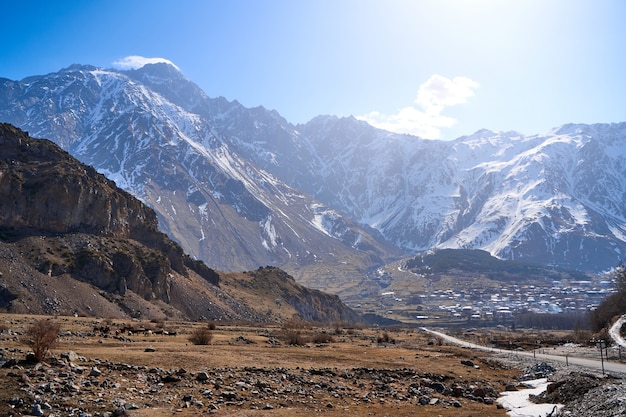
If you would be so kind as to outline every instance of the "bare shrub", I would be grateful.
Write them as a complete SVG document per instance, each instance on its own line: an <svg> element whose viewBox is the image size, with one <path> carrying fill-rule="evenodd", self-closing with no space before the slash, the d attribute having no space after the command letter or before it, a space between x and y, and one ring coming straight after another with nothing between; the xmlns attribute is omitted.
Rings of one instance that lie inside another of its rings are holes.
<svg viewBox="0 0 626 417"><path fill-rule="evenodd" d="M307 343L305 338L303 334L304 323L300 320L294 319L290 319L283 323L282 332L282 337L286 344L291 345L304 345Z"/></svg>
<svg viewBox="0 0 626 417"><path fill-rule="evenodd" d="M26 343L33 351L35 359L39 362L43 361L52 347L57 343L61 325L49 319L42 319L37 321L27 329L26 333L27 337Z"/></svg>
<svg viewBox="0 0 626 417"><path fill-rule="evenodd" d="M318 344L328 343L332 343L335 341L331 334L325 333L318 333L314 335L313 335L311 339L311 342Z"/></svg>
<svg viewBox="0 0 626 417"><path fill-rule="evenodd" d="M192 344L197 345L208 345L211 341L213 336L212 332L209 327L201 327L195 329L191 334L188 339Z"/></svg>
<svg viewBox="0 0 626 417"><path fill-rule="evenodd" d="M382 335L377 338L377 342L380 344L386 344L388 343L395 344L395 339L394 339L390 336L388 332L385 331Z"/></svg>
<svg viewBox="0 0 626 417"><path fill-rule="evenodd" d="M300 330L290 329L286 329L288 330L283 330L283 338L286 344L291 345L301 346L307 344L304 336Z"/></svg>
<svg viewBox="0 0 626 417"><path fill-rule="evenodd" d="M573 332L572 336L572 340L577 343L581 344L585 344L589 342L593 337L592 332L588 330L578 329L577 329Z"/></svg>
<svg viewBox="0 0 626 417"><path fill-rule="evenodd" d="M215 322L213 321L209 321L207 324L207 328L212 331L216 329L217 326Z"/></svg>

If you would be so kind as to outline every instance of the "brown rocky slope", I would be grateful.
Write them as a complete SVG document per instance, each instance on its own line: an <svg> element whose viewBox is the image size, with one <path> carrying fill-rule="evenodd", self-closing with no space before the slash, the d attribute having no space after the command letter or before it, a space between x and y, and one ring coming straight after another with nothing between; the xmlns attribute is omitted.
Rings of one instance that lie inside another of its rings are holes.
<svg viewBox="0 0 626 417"><path fill-rule="evenodd" d="M339 301L338 297L307 289L295 283L291 277L274 268L262 268L252 273L226 274L213 270L184 254L181 248L158 229L155 212L93 169L79 162L50 141L30 138L27 133L7 124L0 124L0 311L45 314L73 314L108 317L137 317L159 319L166 317L190 319L273 321L297 316L318 321L358 320L358 316ZM251 275L259 282L269 280L263 286L280 286L282 291L260 291L250 284Z"/></svg>

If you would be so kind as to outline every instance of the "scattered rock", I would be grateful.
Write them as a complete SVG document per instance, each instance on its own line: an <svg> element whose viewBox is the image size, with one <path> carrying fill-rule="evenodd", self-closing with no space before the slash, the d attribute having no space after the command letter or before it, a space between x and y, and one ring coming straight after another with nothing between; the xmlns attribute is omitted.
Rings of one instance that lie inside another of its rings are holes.
<svg viewBox="0 0 626 417"><path fill-rule="evenodd" d="M524 380L531 380L535 379L546 378L554 374L557 370L556 368L544 362L534 365L526 370L525 375L521 378Z"/></svg>
<svg viewBox="0 0 626 417"><path fill-rule="evenodd" d="M575 372L571 374L563 379L550 383L547 387L546 391L538 395L530 395L530 401L537 403L543 403L566 404L584 396L586 393L595 388L605 384L606 381L592 374Z"/></svg>
<svg viewBox="0 0 626 417"><path fill-rule="evenodd" d="M79 355L72 351L68 351L68 352L61 353L61 358L65 359L70 362L75 362L79 360Z"/></svg>
<svg viewBox="0 0 626 417"><path fill-rule="evenodd" d="M40 404L34 404L32 408L30 414L32 416L44 416L44 413L42 409Z"/></svg>
<svg viewBox="0 0 626 417"><path fill-rule="evenodd" d="M444 384L440 382L433 382L430 386L430 387L439 393L443 393L444 392L446 388Z"/></svg>
<svg viewBox="0 0 626 417"><path fill-rule="evenodd" d="M487 394L484 388L476 388L472 391L472 395L476 397L483 398L485 398Z"/></svg>
<svg viewBox="0 0 626 417"><path fill-rule="evenodd" d="M234 343L239 344L257 344L253 340L245 338L244 336L237 336L239 337L235 338Z"/></svg>
<svg viewBox="0 0 626 417"><path fill-rule="evenodd" d="M91 377L99 377L102 373L96 366L92 367L90 372L89 375Z"/></svg>
<svg viewBox="0 0 626 417"><path fill-rule="evenodd" d="M163 376L161 377L161 381L165 383L174 383L182 381L180 377L168 374L168 375Z"/></svg>
<svg viewBox="0 0 626 417"><path fill-rule="evenodd" d="M224 398L226 400L236 400L237 398L237 393L233 391L223 391L220 395L220 397Z"/></svg>
<svg viewBox="0 0 626 417"><path fill-rule="evenodd" d="M198 372L196 376L196 380L201 381L206 381L210 379L210 378L209 374L205 371L200 371L202 372Z"/></svg>
<svg viewBox="0 0 626 417"><path fill-rule="evenodd" d="M199 413L217 413L222 407L241 407L268 410L290 406L294 401L320 408L334 409L352 398L359 404L373 403L388 404L403 402L441 407L462 407L461 402L453 397L492 404L487 397L497 395L491 387L478 387L457 381L451 385L443 384L451 377L434 374L418 374L415 369L321 368L224 368L197 371L180 368L171 370L81 358L67 351L60 360L51 360L49 364L32 364L12 375L15 379L25 374L29 379L28 383L20 382L29 396L10 400L9 404L16 408L22 407L33 415L64 413L64 409L51 411L49 404L61 404L63 397L80 396L85 404L98 404L99 408L114 410L101 414L92 410L67 410L71 416L88 416L90 412L95 416L123 416L134 410L145 407L196 408ZM133 390L127 391L123 380L132 380ZM33 398L37 398L37 407L28 408ZM84 362L83 368L74 364L72 360ZM135 404L139 394L143 404ZM321 404L318 398L327 398ZM327 401L336 398L337 403Z"/></svg>

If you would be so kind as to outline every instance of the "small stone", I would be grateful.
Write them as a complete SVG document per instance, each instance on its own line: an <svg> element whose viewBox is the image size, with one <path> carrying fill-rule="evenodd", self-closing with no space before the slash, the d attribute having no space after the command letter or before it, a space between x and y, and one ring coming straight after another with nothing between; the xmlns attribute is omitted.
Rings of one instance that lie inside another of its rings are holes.
<svg viewBox="0 0 626 417"><path fill-rule="evenodd" d="M200 371L196 376L196 380L201 381L206 381L210 378L207 372L203 371Z"/></svg>
<svg viewBox="0 0 626 417"><path fill-rule="evenodd" d="M439 382L433 382L431 386L431 388L438 392L438 393L442 393L444 392L446 387L445 386L443 383Z"/></svg>
<svg viewBox="0 0 626 417"><path fill-rule="evenodd" d="M173 383L178 382L181 380L180 378L173 375L167 375L161 378L162 383L163 382L166 383Z"/></svg>
<svg viewBox="0 0 626 417"><path fill-rule="evenodd" d="M476 397L484 398L487 395L485 389L481 388L477 388L473 390L472 395Z"/></svg>
<svg viewBox="0 0 626 417"><path fill-rule="evenodd" d="M61 354L61 358L63 358L69 361L70 362L74 362L78 361L79 357L76 353L72 351L68 351Z"/></svg>
<svg viewBox="0 0 626 417"><path fill-rule="evenodd" d="M96 366L92 367L90 372L89 375L91 377L97 377L101 375L102 373Z"/></svg>
<svg viewBox="0 0 626 417"><path fill-rule="evenodd" d="M17 359L13 358L11 358L2 364L2 368L10 368L14 366L18 365L18 363Z"/></svg>
<svg viewBox="0 0 626 417"><path fill-rule="evenodd" d="M147 346L149 347L146 347L144 351L147 352L156 352L156 348L155 348L151 346Z"/></svg>
<svg viewBox="0 0 626 417"><path fill-rule="evenodd" d="M22 407L24 404L24 400L18 397L12 397L8 402L10 405L18 407Z"/></svg>
<svg viewBox="0 0 626 417"><path fill-rule="evenodd" d="M220 396L223 398L227 400L235 400L237 397L237 393L233 391L225 391L220 394Z"/></svg>
<svg viewBox="0 0 626 417"><path fill-rule="evenodd" d="M40 404L36 404L32 407L30 415L33 416L44 416L44 412L43 412Z"/></svg>

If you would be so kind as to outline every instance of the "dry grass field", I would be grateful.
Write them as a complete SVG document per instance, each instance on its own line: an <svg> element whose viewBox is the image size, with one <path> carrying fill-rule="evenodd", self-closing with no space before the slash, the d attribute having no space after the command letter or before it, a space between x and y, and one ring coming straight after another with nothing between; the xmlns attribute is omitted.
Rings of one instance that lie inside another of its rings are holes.
<svg viewBox="0 0 626 417"><path fill-rule="evenodd" d="M26 362L25 358L30 349L24 342L28 327L42 317L22 315L0 315L0 357L5 364L0 371L0 416L30 415L41 410L44 416L194 416L210 413L227 416L440 416L505 416L506 412L491 401L508 385L515 383L519 370L503 368L485 354L445 345L414 329L384 329L344 326L316 327L301 323L279 326L217 323L208 345L194 345L188 338L198 329L208 327L207 323L130 321L67 317L51 318L61 326L59 341L43 363ZM295 340L302 345L290 345Z"/></svg>

